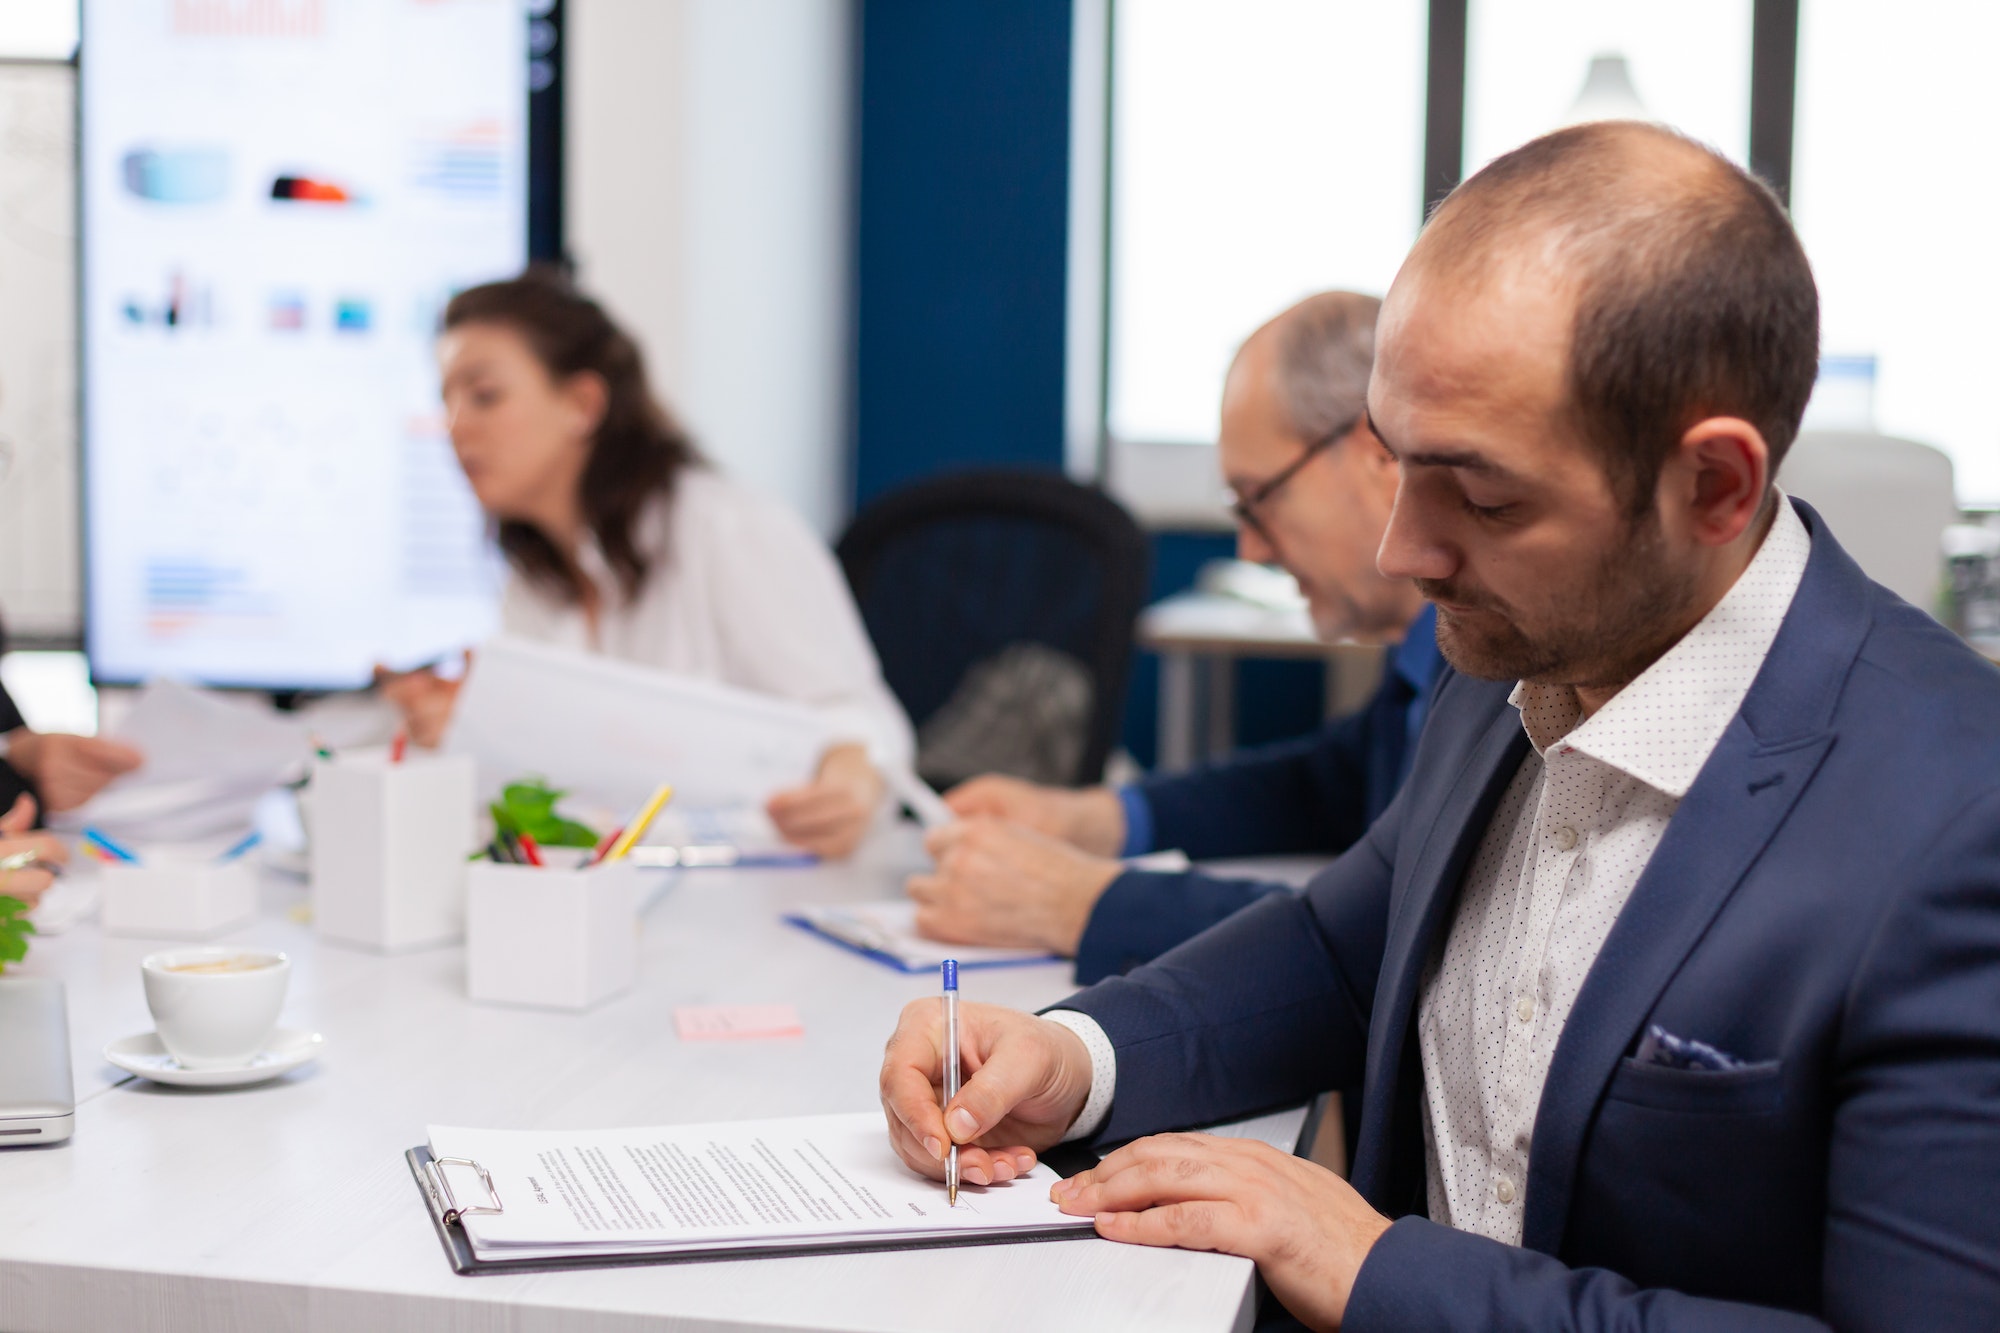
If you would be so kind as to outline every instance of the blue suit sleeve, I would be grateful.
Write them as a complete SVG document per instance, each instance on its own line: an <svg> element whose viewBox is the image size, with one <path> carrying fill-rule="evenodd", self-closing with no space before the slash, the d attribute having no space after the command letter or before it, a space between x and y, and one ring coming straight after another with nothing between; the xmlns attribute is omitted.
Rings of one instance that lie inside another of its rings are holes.
<svg viewBox="0 0 2000 1333"><path fill-rule="evenodd" d="M1875 929L1842 1005L1843 1021L1833 1062L1833 1125L1827 1166L1821 1320L1757 1307L1640 1288L1604 1269L1571 1268L1546 1255L1501 1245L1418 1219L1399 1220L1371 1251L1354 1288L1344 1327L1352 1331L1535 1328L1553 1333L1644 1330L1732 1333L1836 1328L1863 1332L1993 1327L2000 1304L2000 1228L1993 1201L2000 1196L2000 925L2000 797L1988 793L1950 822L1971 835L1931 849L1907 871L1907 882L1930 887L1899 898Z"/></svg>
<svg viewBox="0 0 2000 1333"><path fill-rule="evenodd" d="M1248 750L1179 774L1150 778L1140 786L1153 816L1153 847L1183 849L1191 859L1342 851L1361 836L1374 812L1368 809L1370 748L1382 708L1372 705L1307 737Z"/></svg>
<svg viewBox="0 0 2000 1333"><path fill-rule="evenodd" d="M1127 870L1111 883L1093 909L1076 954L1076 981L1086 985L1119 974L1156 957L1268 894L1289 891L1281 884L1213 877L1196 872L1148 872Z"/></svg>
<svg viewBox="0 0 2000 1333"><path fill-rule="evenodd" d="M1345 1333L1416 1333L1520 1328L1562 1333L1570 1331L1708 1333L1827 1333L1826 1323L1794 1312L1702 1298L1667 1290L1640 1290L1616 1274L1602 1269L1573 1269L1548 1256L1408 1216L1394 1223L1369 1252L1350 1296L1342 1327Z"/></svg>
<svg viewBox="0 0 2000 1333"><path fill-rule="evenodd" d="M1321 1091L1359 1083L1365 1060L1370 1012L1384 949L1393 849L1400 825L1398 801L1363 839L1312 880L1303 894L1271 893L1129 975L1104 981L1057 1006L1086 1013L1099 1023L1118 1051L1118 1082L1110 1116L1097 1138L1104 1143L1231 1118L1305 1100Z"/></svg>

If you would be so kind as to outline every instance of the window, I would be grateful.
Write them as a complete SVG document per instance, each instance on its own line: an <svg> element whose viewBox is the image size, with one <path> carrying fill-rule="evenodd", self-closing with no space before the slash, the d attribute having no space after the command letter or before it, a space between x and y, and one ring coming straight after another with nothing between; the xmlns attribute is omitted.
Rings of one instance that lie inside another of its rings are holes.
<svg viewBox="0 0 2000 1333"><path fill-rule="evenodd" d="M0 59L37 59L68 60L76 53L79 37L79 12L77 0L8 0L0 9Z"/></svg>
<svg viewBox="0 0 2000 1333"><path fill-rule="evenodd" d="M1114 442L1212 443L1224 374L1239 342L1262 322L1308 294L1331 287L1383 293L1415 236L1421 219L1426 16L1424 0L1236 0L1145 0L1118 6L1112 37L1112 84L1108 432Z"/></svg>
<svg viewBox="0 0 2000 1333"><path fill-rule="evenodd" d="M1583 89L1594 57L1624 56L1632 90L1649 117L1672 125L1742 163L1746 161L1750 120L1752 0L1679 0L1671 4L1616 0L1471 0L1467 38L1465 175L1470 175L1493 158L1566 122Z"/></svg>
<svg viewBox="0 0 2000 1333"><path fill-rule="evenodd" d="M1961 503L2000 506L2000 402L1992 388L2000 354L2000 261L1995 258L1991 221L2000 209L2000 180L1990 168L1991 136L2000 111L1990 81L1991 54L2000 44L2000 6L1913 0L1887 14L1877 0L1809 0L1802 6L1792 200L1794 213L1821 291L1823 352L1830 356L1875 358L1874 425L1882 431L1934 445L1953 457Z"/></svg>

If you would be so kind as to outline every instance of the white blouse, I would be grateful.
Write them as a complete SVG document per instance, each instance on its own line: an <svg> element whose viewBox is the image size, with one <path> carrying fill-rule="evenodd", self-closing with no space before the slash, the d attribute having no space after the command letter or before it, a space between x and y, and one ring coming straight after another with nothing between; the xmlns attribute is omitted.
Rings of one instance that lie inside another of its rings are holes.
<svg viewBox="0 0 2000 1333"><path fill-rule="evenodd" d="M876 764L908 765L915 749L909 720L886 684L844 577L825 545L790 508L701 466L681 471L670 502L654 502L637 519L634 541L652 563L635 599L627 602L596 541L586 537L578 563L600 593L595 637L581 608L512 573L503 594L501 616L506 634L713 681L809 705L826 715L835 736L865 743Z"/></svg>

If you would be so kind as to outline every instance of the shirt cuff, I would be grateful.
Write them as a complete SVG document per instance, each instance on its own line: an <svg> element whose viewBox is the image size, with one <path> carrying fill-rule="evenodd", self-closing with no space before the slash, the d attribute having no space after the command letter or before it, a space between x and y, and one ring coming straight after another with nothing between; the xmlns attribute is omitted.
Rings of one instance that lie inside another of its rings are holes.
<svg viewBox="0 0 2000 1333"><path fill-rule="evenodd" d="M1118 854L1120 859L1141 855L1153 850L1155 833L1153 813L1148 799L1138 786L1128 785L1115 789L1125 817L1125 840Z"/></svg>
<svg viewBox="0 0 2000 1333"><path fill-rule="evenodd" d="M1080 1012L1058 1009L1044 1013L1042 1017L1066 1028L1082 1040L1090 1054L1092 1073L1090 1089L1085 1105L1060 1142L1069 1142L1089 1139L1099 1131L1108 1117L1116 1084L1116 1054L1111 1042L1097 1021Z"/></svg>

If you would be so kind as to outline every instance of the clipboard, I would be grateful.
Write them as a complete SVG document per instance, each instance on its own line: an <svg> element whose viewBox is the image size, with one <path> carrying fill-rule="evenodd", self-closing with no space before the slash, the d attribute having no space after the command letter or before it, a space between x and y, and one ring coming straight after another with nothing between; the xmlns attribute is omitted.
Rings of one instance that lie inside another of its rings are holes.
<svg viewBox="0 0 2000 1333"><path fill-rule="evenodd" d="M779 1243L723 1250L671 1251L625 1254L592 1254L495 1260L478 1258L463 1224L463 1216L504 1212L504 1206L483 1167L471 1159L434 1159L428 1145L416 1145L404 1155L452 1271L461 1276L603 1268L776 1257L907 1250L1095 1238L1095 1230L1086 1226L1035 1228L988 1235L943 1234L851 1243ZM1098 1155L1080 1144L1065 1144L1041 1156L1041 1161L1065 1178L1098 1164ZM480 1176L490 1201L459 1201L441 1166L448 1164L466 1167Z"/></svg>
<svg viewBox="0 0 2000 1333"><path fill-rule="evenodd" d="M782 915L782 921L834 945L905 975L935 975L943 956L955 957L962 971L1042 965L1064 961L1058 954L1014 949L988 951L968 946L954 946L921 941L939 957L911 960L898 953L895 932L877 929L857 920L837 929L803 911ZM996 957L978 957L983 952L1007 955Z"/></svg>

